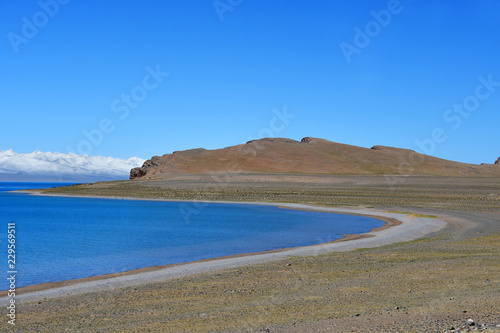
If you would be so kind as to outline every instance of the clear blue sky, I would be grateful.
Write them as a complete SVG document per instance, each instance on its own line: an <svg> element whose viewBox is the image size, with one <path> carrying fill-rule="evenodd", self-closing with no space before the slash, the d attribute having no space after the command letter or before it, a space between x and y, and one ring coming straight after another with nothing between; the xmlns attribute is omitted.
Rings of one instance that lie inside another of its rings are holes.
<svg viewBox="0 0 500 333"><path fill-rule="evenodd" d="M419 150L443 158L471 163L494 162L500 155L500 2L495 0L465 1L346 1L295 1L229 0L211 1L94 1L62 0L20 1L6 0L0 15L0 71L2 82L0 105L2 120L0 128L0 150L13 149L21 154L34 151L87 152L91 154L127 158L133 156L145 158L178 150L200 147L212 149L246 142L250 139L268 135L298 139L310 136L366 147L385 145ZM275 115L286 110L289 118L280 119Z"/></svg>

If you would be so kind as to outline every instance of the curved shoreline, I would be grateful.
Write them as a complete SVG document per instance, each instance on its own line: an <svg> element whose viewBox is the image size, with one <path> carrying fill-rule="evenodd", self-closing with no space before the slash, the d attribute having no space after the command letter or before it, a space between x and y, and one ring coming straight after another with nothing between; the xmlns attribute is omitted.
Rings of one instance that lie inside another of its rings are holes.
<svg viewBox="0 0 500 333"><path fill-rule="evenodd" d="M122 272L64 281L44 283L16 289L16 300L31 301L42 299L53 298L95 291L100 291L126 287L148 283L157 282L225 269L234 268L271 261L283 260L291 256L306 256L317 255L329 252L340 252L363 248L372 248L398 242L415 240L429 234L440 230L448 224L440 219L408 216L404 214L392 213L370 209L338 208L312 206L300 204L259 202L204 201L174 200L120 197L56 195L51 196L91 198L100 198L120 200L170 201L216 203L264 205L276 206L282 208L350 215L359 215L378 219L385 222L384 226L372 230L364 234L344 235L345 237L331 242L313 245L250 253L208 259L192 262L149 267ZM8 304L7 291L1 291L0 296L0 304ZM44 195L37 191L30 191L29 194Z"/></svg>

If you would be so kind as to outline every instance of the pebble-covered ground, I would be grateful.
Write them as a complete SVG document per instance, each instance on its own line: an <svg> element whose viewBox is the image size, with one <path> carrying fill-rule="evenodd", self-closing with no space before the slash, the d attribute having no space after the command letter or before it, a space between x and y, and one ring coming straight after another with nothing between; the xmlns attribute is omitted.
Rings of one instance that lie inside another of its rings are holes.
<svg viewBox="0 0 500 333"><path fill-rule="evenodd" d="M449 227L425 239L378 248L297 258L194 276L183 279L29 303L19 305L18 325L13 329L2 325L2 331L32 332L464 332L473 331L500 332L500 235L500 181L495 179L459 179L424 177L410 177L391 189L383 177L334 177L313 182L313 178L284 178L276 182L238 178L218 185L212 192L203 189L209 180L178 179L172 182L136 183L139 196L213 198L215 190L220 200L263 200L272 194L274 184L276 201L290 201L307 203L360 205L414 213L434 215L449 223ZM109 194L131 196L131 183L104 183L73 190L80 194Z"/></svg>

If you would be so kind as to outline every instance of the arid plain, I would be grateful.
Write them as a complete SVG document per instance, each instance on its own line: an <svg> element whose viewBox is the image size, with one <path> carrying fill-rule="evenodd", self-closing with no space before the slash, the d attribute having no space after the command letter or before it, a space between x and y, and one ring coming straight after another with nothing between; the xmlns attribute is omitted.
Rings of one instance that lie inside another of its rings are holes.
<svg viewBox="0 0 500 333"><path fill-rule="evenodd" d="M447 227L423 239L376 248L292 258L161 282L26 303L19 307L20 318L19 331L58 332L62 321L68 331L150 332L259 332L350 332L436 332L466 326L466 319L473 319L477 325L486 324L490 331L498 331L500 300L500 180L496 178L480 178L413 176L371 176L263 174L234 174L222 173L217 175L180 175L154 180L140 180L87 184L45 191L54 194L117 196L163 199L285 202L355 209L373 209L435 217L447 222Z"/></svg>

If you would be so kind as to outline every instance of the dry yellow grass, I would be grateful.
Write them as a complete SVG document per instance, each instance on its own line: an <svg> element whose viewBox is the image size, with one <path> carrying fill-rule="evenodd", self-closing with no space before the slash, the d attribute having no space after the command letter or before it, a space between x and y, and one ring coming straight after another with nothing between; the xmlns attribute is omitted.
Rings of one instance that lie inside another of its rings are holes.
<svg viewBox="0 0 500 333"><path fill-rule="evenodd" d="M25 304L19 308L19 324L16 329L23 332L84 332L88 331L117 332L204 332L270 329L285 332L294 327L310 332L336 327L338 332L345 332L350 324L358 331L405 331L436 332L462 323L471 316L478 322L494 322L499 320L496 309L500 308L500 235L496 234L457 242L440 237L366 250L299 258L238 269L234 269L176 280L105 292L92 293L36 303Z"/></svg>
<svg viewBox="0 0 500 333"><path fill-rule="evenodd" d="M477 323L500 324L500 203L500 179L466 178L407 177L394 186L388 186L384 177L345 176L235 175L225 178L226 182L216 182L210 176L184 176L168 180L101 183L54 190L50 192L89 195L106 195L185 199L262 200L287 201L334 205L344 204L364 206L368 205L411 214L432 215L449 222L449 227L431 238L372 249L291 259L157 283L105 292L98 292L19 305L19 323L13 331L24 332L255 332L268 330L274 332L438 332L465 324L466 319L473 318Z"/></svg>
<svg viewBox="0 0 500 333"><path fill-rule="evenodd" d="M403 207L409 207L408 211L415 213L413 208L487 212L498 212L500 205L500 178L465 178L422 176L403 177L369 176L349 176L256 174L252 175L227 174L223 176L193 175L177 176L164 179L145 181L140 180L96 183L47 190L46 193L61 194L135 197L140 198L196 200L259 201L282 202L292 202L327 205L356 205L399 208L394 210L407 211Z"/></svg>

